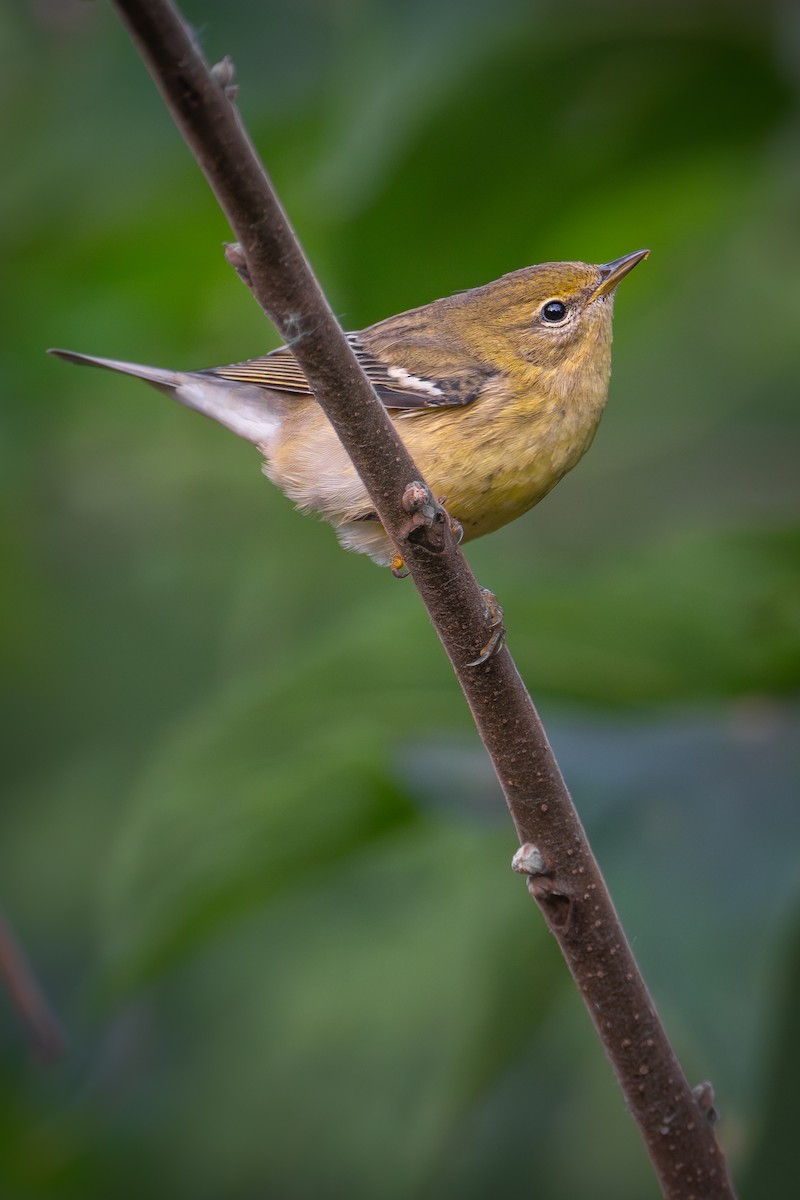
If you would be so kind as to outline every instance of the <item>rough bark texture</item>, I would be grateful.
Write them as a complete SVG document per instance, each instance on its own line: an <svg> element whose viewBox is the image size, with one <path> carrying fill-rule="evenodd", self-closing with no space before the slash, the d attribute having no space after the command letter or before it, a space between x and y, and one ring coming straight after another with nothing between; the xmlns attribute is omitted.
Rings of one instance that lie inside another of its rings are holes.
<svg viewBox="0 0 800 1200"><path fill-rule="evenodd" d="M178 14L166 0L114 0L118 9L187 143L197 158L242 247L248 280L258 300L294 353L365 483L379 515L406 562L452 664L498 776L521 843L533 843L541 853L542 870L528 876L528 887L560 946L597 1029L660 1180L664 1196L676 1200L730 1200L734 1195L713 1127L698 1106L658 1018L532 702L505 647L480 666L471 666L490 636L485 599L442 516L420 528L409 515L407 490L420 476L353 355L321 291L225 91L227 68L212 75Z"/></svg>

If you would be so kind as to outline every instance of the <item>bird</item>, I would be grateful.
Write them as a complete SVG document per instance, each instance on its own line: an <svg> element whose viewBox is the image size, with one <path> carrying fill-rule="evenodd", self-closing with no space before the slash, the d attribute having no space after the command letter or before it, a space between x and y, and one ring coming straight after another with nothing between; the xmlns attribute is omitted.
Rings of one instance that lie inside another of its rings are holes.
<svg viewBox="0 0 800 1200"><path fill-rule="evenodd" d="M598 266L580 262L549 262L518 269L496 280L385 319L346 337L433 495L442 498L451 521L462 529L465 542L492 532L530 510L576 465L593 441L607 398L610 376L613 304L617 285L650 251L638 250ZM191 371L175 371L57 349L48 352L63 360L135 376L224 426L260 449L264 472L302 511L316 513L334 526L343 547L369 555L377 564L397 567L403 562L376 515L365 487L317 401L290 346L284 345L266 355L234 364Z"/></svg>

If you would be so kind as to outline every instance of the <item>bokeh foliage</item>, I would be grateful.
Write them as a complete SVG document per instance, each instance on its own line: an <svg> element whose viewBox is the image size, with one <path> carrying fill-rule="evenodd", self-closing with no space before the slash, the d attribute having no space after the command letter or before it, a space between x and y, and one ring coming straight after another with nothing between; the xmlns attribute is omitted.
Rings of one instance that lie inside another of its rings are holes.
<svg viewBox="0 0 800 1200"><path fill-rule="evenodd" d="M239 360L276 344L256 306L221 259L226 226L108 5L39 0L0 12L0 255L0 481L6 517L0 530L3 806L0 812L0 893L70 1032L70 1056L56 1069L31 1064L9 1005L0 1006L0 1195L4 1197L480 1197L503 1192L623 1200L656 1195L648 1167L582 1009L509 861L514 837L454 683L412 589L337 547L329 529L301 518L260 478L253 450L135 383L68 369L42 355L47 344L187 368ZM568 6L507 0L293 0L185 5L210 58L235 56L244 116L338 313L351 328L532 262L567 257L599 262L648 244L654 255L620 290L611 403L592 453L541 508L468 552L480 578L503 598L512 649L543 713L656 998L692 1079L713 1078L743 1197L793 1196L798 938L797 695L800 637L797 505L800 29L793 6L716 0L579 0Z"/></svg>

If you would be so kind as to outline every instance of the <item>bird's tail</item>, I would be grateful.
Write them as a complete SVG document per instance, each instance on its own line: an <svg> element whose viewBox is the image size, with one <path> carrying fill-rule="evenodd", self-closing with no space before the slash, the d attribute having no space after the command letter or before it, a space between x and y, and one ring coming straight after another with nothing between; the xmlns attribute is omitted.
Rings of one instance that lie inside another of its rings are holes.
<svg viewBox="0 0 800 1200"><path fill-rule="evenodd" d="M69 363L98 367L143 379L159 390L172 396L184 405L211 418L246 440L267 450L281 423L280 402L272 393L256 385L224 379L211 372L177 372L149 366L87 355L60 349L52 349L47 352Z"/></svg>

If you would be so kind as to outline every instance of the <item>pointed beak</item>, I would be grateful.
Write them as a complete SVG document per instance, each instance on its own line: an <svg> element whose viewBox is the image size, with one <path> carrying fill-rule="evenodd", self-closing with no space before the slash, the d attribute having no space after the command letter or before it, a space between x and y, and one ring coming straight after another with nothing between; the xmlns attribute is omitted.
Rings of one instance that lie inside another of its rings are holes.
<svg viewBox="0 0 800 1200"><path fill-rule="evenodd" d="M599 298L609 295L621 280L640 262L648 257L650 252L647 248L630 253L599 267L601 278L599 285L590 297L589 303Z"/></svg>

